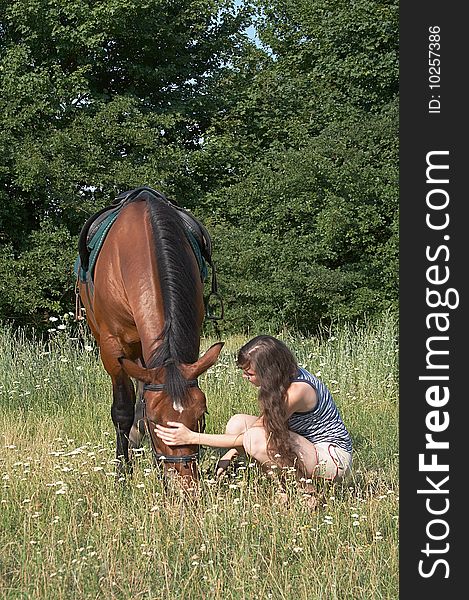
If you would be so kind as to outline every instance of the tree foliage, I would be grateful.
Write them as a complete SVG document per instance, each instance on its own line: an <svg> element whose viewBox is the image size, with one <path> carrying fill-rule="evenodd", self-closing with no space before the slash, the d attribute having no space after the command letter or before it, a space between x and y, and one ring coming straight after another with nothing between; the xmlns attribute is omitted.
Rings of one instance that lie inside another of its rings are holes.
<svg viewBox="0 0 469 600"><path fill-rule="evenodd" d="M314 329L321 321L339 317L356 318L366 313L396 307L398 294L398 124L397 49L398 12L396 3L360 1L353 4L337 1L258 0L260 39L271 51L261 56L259 51L251 51L245 58L234 101L208 133L204 147L199 151L215 172L224 146L228 157L231 173L223 186L214 186L205 199L206 213L217 228L222 273L229 306L228 313L235 329L249 326L253 328L280 327L283 323L304 330Z"/></svg>
<svg viewBox="0 0 469 600"><path fill-rule="evenodd" d="M233 330L291 326L307 332L321 321L341 316L353 318L392 306L397 303L398 3L394 1L292 0L254 0L236 9L233 0L67 0L0 0L0 317L38 325L53 311L68 311L73 301L73 265L79 228L90 214L110 202L117 192L144 184L156 187L199 216L211 231L222 293L227 309L226 327ZM261 43L256 45L244 33L252 14Z"/></svg>

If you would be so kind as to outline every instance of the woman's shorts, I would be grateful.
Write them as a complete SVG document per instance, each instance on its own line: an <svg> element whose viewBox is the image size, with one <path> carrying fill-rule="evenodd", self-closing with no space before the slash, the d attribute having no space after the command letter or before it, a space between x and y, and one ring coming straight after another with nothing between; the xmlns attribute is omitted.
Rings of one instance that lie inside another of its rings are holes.
<svg viewBox="0 0 469 600"><path fill-rule="evenodd" d="M318 463L313 476L336 482L347 480L351 476L352 458L352 454L337 446L328 442L320 442L314 444L316 451Z"/></svg>

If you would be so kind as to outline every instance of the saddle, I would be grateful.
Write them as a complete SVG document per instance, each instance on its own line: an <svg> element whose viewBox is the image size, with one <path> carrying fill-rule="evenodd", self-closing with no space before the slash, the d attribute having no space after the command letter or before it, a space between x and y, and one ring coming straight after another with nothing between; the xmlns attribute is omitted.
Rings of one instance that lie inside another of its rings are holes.
<svg viewBox="0 0 469 600"><path fill-rule="evenodd" d="M87 283L92 283L95 263L101 247L107 234L122 208L137 197L142 200L157 199L166 203L176 210L182 221L185 233L194 253L198 263L202 281L206 281L208 274L206 263L211 266L212 272L211 292L206 302L207 317L214 320L223 319L223 304L218 292L218 287L215 266L212 259L212 248L211 239L208 231L203 224L194 217L187 209L181 208L173 202L169 201L165 195L149 187L143 186L122 193L117 196L111 205L100 210L89 218L83 226L79 237L78 248L79 255L76 260L74 269L75 273L80 280ZM221 316L210 315L208 309L209 301L212 296L217 298L221 306Z"/></svg>

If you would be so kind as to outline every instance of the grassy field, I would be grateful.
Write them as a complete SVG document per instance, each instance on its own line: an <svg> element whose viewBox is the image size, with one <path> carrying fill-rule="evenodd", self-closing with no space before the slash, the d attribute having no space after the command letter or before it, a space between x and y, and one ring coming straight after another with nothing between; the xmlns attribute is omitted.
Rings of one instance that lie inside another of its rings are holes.
<svg viewBox="0 0 469 600"><path fill-rule="evenodd" d="M67 317L51 324L51 342L33 341L0 327L1 483L0 597L5 600L119 599L174 600L220 599L371 600L398 599L398 427L397 326L391 316L358 328L343 326L314 339L275 331L295 351L299 362L328 383L354 441L354 476L347 486L324 489L319 510L313 512L304 505L300 491L291 481L287 506L277 503L274 483L249 464L217 482L212 478L217 452L207 449L202 452L200 499L190 503L175 492L165 492L160 478L151 465L148 449L137 459L132 480L125 486L115 483L114 436L110 413L111 398L110 381L102 367L93 342L88 335L84 345L72 336ZM236 412L256 412L256 390L243 380L234 365L236 352L246 337L228 337L219 362L200 379L208 400L207 432L221 432L228 418ZM202 351L216 340L203 338Z"/></svg>

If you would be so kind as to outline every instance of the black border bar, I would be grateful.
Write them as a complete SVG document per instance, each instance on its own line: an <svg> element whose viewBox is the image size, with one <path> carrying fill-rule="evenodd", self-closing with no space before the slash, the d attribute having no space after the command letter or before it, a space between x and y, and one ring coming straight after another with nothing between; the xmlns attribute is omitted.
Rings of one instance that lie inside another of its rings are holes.
<svg viewBox="0 0 469 600"><path fill-rule="evenodd" d="M469 538L467 489L469 425L466 407L468 403L468 340L467 286L469 255L466 245L469 238L466 216L469 199L466 180L469 176L467 79L469 71L465 47L469 34L467 21L463 16L464 3L430 2L401 2L400 12L400 396L400 599L415 598L421 592L426 600L466 596L464 575L469 572L467 545Z"/></svg>

